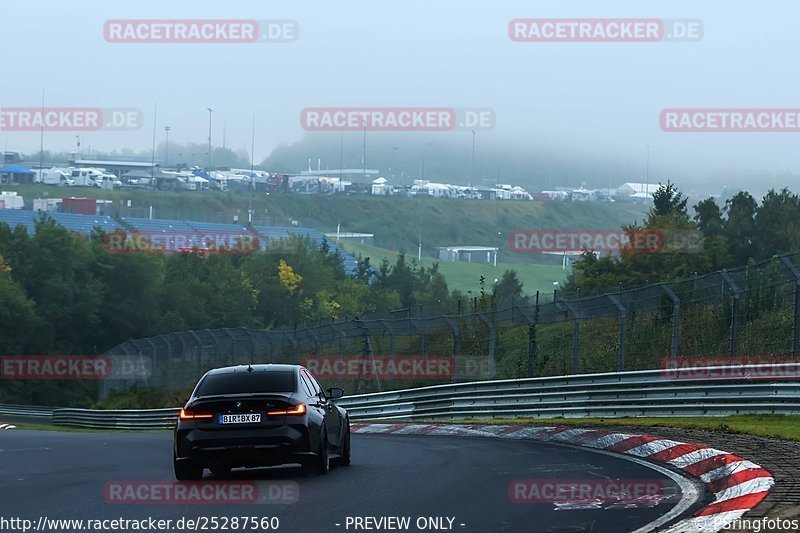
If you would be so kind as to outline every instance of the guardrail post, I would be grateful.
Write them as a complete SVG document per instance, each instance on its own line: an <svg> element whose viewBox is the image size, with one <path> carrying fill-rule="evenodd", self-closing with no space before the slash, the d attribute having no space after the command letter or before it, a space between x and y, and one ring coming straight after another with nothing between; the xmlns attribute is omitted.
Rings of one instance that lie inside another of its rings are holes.
<svg viewBox="0 0 800 533"><path fill-rule="evenodd" d="M673 359L677 358L679 346L680 324L680 299L670 287L662 284L661 287L671 300L673 305L672 335L671 336L671 355Z"/></svg>
<svg viewBox="0 0 800 533"><path fill-rule="evenodd" d="M730 276L724 268L720 273L721 276L730 289L733 294L732 313L730 328L730 358L736 357L737 349L738 319L739 303L741 291L731 276Z"/></svg>
<svg viewBox="0 0 800 533"><path fill-rule="evenodd" d="M488 365L488 378L495 378L495 350L496 330L490 319L485 316L485 313L477 315L485 324L489 333Z"/></svg>
<svg viewBox="0 0 800 533"><path fill-rule="evenodd" d="M626 325L626 310L625 308L616 296L610 294L606 294L607 297L617 309L619 313L619 324L620 322L619 331L620 338L619 345L619 357L618 370L622 373L625 369L625 347Z"/></svg>
<svg viewBox="0 0 800 533"><path fill-rule="evenodd" d="M572 347L573 351L572 356L572 366L571 371L573 374L578 372L579 362L579 352L580 330L580 320L576 311L569 303L563 300L559 300L553 303L561 304L566 308L573 322Z"/></svg>
<svg viewBox="0 0 800 533"><path fill-rule="evenodd" d="M781 256L780 258L783 263L795 278L794 297L793 323L792 338L792 355L796 356L800 355L800 275L800 271L788 256Z"/></svg>

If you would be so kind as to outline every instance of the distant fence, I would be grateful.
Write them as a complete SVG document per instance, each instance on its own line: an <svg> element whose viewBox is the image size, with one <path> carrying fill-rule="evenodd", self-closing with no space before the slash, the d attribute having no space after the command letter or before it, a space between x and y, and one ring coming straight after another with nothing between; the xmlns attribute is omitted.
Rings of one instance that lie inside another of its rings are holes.
<svg viewBox="0 0 800 533"><path fill-rule="evenodd" d="M140 358L151 371L133 380L105 380L102 393L135 385L177 389L190 388L207 369L226 365L254 363L299 363L311 359L384 358L450 356L455 370L445 379L432 380L417 376L406 379L372 374L323 378L324 384L342 386L355 393L500 378L513 378L652 369L662 365L664 358L683 356L800 356L800 254L792 254L744 267L676 281L587 293L542 295L497 305L475 299L460 303L457 310L431 317L409 309L383 316L346 320L325 320L283 330L259 330L236 328L182 332L126 341L110 350L105 355Z"/></svg>

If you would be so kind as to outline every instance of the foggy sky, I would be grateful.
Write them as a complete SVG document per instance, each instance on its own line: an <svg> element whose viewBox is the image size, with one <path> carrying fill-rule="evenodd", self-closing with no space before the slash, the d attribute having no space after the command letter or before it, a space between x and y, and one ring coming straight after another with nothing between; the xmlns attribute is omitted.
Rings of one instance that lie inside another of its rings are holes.
<svg viewBox="0 0 800 533"><path fill-rule="evenodd" d="M299 118L302 108L328 106L363 107L381 106L458 107L493 108L496 114L496 128L478 134L482 146L510 144L522 151L559 154L563 157L593 157L630 170L631 175L644 171L646 144L651 146L651 175L724 182L725 174L800 172L800 133L663 133L658 115L663 108L710 107L765 108L800 107L797 16L800 8L796 2L687 1L509 0L498 2L439 0L246 1L206 2L137 0L133 2L2 0L0 43L4 65L0 88L0 107L39 107L44 89L46 106L135 107L144 110L144 126L138 131L81 133L84 148L149 150L153 142L153 105L158 104L157 141L163 141L163 125L171 126L170 141L206 143L209 107L213 108L213 143L221 146L224 128L228 148L250 150L252 116L256 117L255 161L261 161L277 144L295 142L303 136ZM705 36L697 43L519 43L509 40L507 25L513 18L605 18L609 17L701 19ZM103 24L107 19L218 19L296 20L300 36L294 43L209 44L117 44L104 41ZM0 132L4 149L31 153L39 150L39 133ZM45 133L45 150L73 150L76 133ZM464 132L439 134L465 139Z"/></svg>

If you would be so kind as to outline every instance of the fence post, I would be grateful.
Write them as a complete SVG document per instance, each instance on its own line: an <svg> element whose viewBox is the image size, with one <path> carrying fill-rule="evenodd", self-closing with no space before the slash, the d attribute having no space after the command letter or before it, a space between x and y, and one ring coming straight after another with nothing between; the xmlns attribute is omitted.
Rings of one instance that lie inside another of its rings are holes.
<svg viewBox="0 0 800 533"><path fill-rule="evenodd" d="M202 367L202 341L194 330L189 330L189 334L191 335L195 342L196 364L196 370L198 375L200 375Z"/></svg>
<svg viewBox="0 0 800 533"><path fill-rule="evenodd" d="M457 357L459 354L459 331L458 327L452 319L445 315L441 317L447 323L451 330L453 334L453 358ZM453 374L452 381L455 382L456 378L455 372Z"/></svg>
<svg viewBox="0 0 800 533"><path fill-rule="evenodd" d="M730 329L731 329L730 344L730 358L736 357L737 349L738 319L739 302L741 294L741 291L731 276L730 276L724 268L720 273L721 276L730 289L733 294L732 313Z"/></svg>
<svg viewBox="0 0 800 533"><path fill-rule="evenodd" d="M426 336L425 332L419 324L416 319L409 319L413 327L418 331L419 341L419 355L422 356L426 353Z"/></svg>
<svg viewBox="0 0 800 533"><path fill-rule="evenodd" d="M485 324L489 333L488 365L488 378L495 378L495 350L496 332L491 320L485 316L486 312L478 315L479 317Z"/></svg>
<svg viewBox="0 0 800 533"><path fill-rule="evenodd" d="M389 332L390 338L389 355L393 360L395 353L395 333L393 329L389 325L389 321L387 320L381 319L377 321L382 324L385 330Z"/></svg>
<svg viewBox="0 0 800 533"><path fill-rule="evenodd" d="M671 351L671 355L675 364L678 353L680 329L680 299L669 286L662 284L661 286L664 291L672 301L673 305L673 319L672 328Z"/></svg>
<svg viewBox="0 0 800 533"><path fill-rule="evenodd" d="M153 356L152 357L154 368L159 368L159 370L161 366L159 363L158 351L156 346L150 338L145 338L143 339L151 348ZM150 386L159 386L163 387L163 382L160 370L158 376L156 383L151 383Z"/></svg>
<svg viewBox="0 0 800 533"><path fill-rule="evenodd" d="M792 338L792 355L795 356L800 355L799 345L800 343L800 271L788 256L781 256L780 258L783 263L795 278L794 297L793 323Z"/></svg>
<svg viewBox="0 0 800 533"><path fill-rule="evenodd" d="M536 360L536 319L533 317L521 307L515 306L515 307L525 319L528 325L528 335L527 358L527 368L526 377L534 377L533 375L535 370Z"/></svg>
<svg viewBox="0 0 800 533"><path fill-rule="evenodd" d="M625 369L625 346L626 324L626 310L620 301L616 296L609 294L605 294L608 298L617 309L619 313L619 321L620 325L619 330L620 339L619 344L619 357L618 370L622 373Z"/></svg>
<svg viewBox="0 0 800 533"><path fill-rule="evenodd" d="M578 373L579 361L580 325L580 319L573 306L563 300L560 300L554 303L563 305L567 310L573 321L572 348L573 348L572 359L572 373L574 374Z"/></svg>

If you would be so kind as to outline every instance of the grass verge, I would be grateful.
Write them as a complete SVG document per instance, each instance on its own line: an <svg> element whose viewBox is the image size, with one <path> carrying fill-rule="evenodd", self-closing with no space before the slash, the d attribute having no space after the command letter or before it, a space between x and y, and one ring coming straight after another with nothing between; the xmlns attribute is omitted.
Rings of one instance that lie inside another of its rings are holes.
<svg viewBox="0 0 800 533"><path fill-rule="evenodd" d="M524 419L495 419L486 423L495 424L560 425L579 426L644 426L701 429L734 434L742 434L796 441L800 441L800 415L735 415L722 417L664 417L580 418ZM475 423L475 420L461 420L456 423Z"/></svg>

